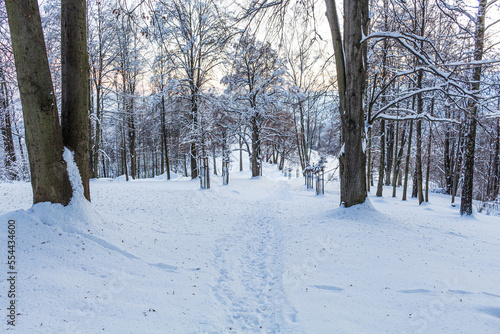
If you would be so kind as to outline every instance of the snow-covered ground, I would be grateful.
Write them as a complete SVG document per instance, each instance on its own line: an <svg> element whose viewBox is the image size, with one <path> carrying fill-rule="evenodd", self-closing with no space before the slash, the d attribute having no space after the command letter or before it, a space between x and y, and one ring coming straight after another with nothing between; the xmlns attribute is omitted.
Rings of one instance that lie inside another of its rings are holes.
<svg viewBox="0 0 500 334"><path fill-rule="evenodd" d="M199 190L199 182L183 178L167 181L161 178L128 182L107 179L91 181L92 206L76 200L66 208L57 205L39 204L31 208L31 189L28 183L1 183L0 189L0 255L3 259L0 289L2 328L20 333L500 333L500 218L477 214L471 218L460 218L457 207L450 207L448 196L432 194L430 204L419 206L413 198L406 202L389 197L389 188L383 198L370 197L368 203L348 209L339 208L338 181L327 182L324 197L305 189L303 178L286 178L273 166L265 165L263 178L251 179L248 172L232 172L229 186L222 186L221 177L213 177L211 190ZM16 298L16 327L7 326L7 221L16 220Z"/></svg>

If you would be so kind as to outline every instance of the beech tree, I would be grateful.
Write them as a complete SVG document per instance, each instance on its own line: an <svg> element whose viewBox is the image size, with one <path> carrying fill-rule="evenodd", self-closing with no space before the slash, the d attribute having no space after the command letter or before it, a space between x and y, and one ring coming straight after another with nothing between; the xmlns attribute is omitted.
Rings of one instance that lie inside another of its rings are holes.
<svg viewBox="0 0 500 334"><path fill-rule="evenodd" d="M56 101L49 68L38 5L37 0L6 0L6 5L15 60L19 88L21 97L26 135L26 142L30 163L31 181L33 192L33 202L36 203L48 201L54 203L68 204L71 198L72 190L67 173L66 164L62 156L64 148L62 132L59 120Z"/></svg>
<svg viewBox="0 0 500 334"><path fill-rule="evenodd" d="M65 162L62 156L65 145L74 150L76 163L79 167L86 198L90 199L88 184L88 155L87 122L88 76L86 38L86 5L84 0L65 0L61 2L62 14L62 43L64 47L62 55L64 92L63 96L62 128L59 122L56 99L51 77L37 1L29 0L6 1L6 5L24 118L26 135L26 141L29 157L34 203L49 201L55 203L68 204L72 196L72 189L69 181ZM68 76L71 72L71 81Z"/></svg>
<svg viewBox="0 0 500 334"><path fill-rule="evenodd" d="M74 158L79 170L84 190L84 197L90 201L89 176L89 148L88 115L89 105L88 101L89 91L89 70L87 48L86 1L87 0L61 0L61 42L62 84L62 105L61 116L63 144L74 152Z"/></svg>

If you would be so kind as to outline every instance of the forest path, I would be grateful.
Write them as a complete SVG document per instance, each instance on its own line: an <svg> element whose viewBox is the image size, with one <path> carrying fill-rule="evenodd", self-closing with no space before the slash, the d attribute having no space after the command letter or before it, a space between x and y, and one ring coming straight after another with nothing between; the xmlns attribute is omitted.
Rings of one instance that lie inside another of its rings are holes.
<svg viewBox="0 0 500 334"><path fill-rule="evenodd" d="M285 182L278 182L275 186L275 191L268 192L269 196L258 198L247 198L241 205L240 215L236 217L230 233L217 240L214 253L214 270L219 275L212 289L213 293L221 308L221 313L226 314L226 326L225 330L240 332L267 333L297 333L295 326L296 311L292 308L286 297L283 286L283 247L284 237L282 227L283 212L279 209L283 194L288 191L289 184Z"/></svg>

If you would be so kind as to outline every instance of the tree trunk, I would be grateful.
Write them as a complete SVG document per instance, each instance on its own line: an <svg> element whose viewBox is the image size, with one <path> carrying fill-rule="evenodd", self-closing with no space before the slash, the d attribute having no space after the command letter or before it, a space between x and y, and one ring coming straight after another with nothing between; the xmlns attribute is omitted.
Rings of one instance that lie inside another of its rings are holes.
<svg viewBox="0 0 500 334"><path fill-rule="evenodd" d="M93 158L94 168L93 166L94 173L93 177L98 179L99 175L99 153L101 141L102 134L101 125L102 120L101 109L101 102L100 98L101 91L100 87L96 87L96 121L95 130L94 153L94 160ZM100 86L100 81L99 84Z"/></svg>
<svg viewBox="0 0 500 334"><path fill-rule="evenodd" d="M243 153L242 155L243 143L242 136L240 135L238 136L239 152L239 170L240 172L243 171Z"/></svg>
<svg viewBox="0 0 500 334"><path fill-rule="evenodd" d="M61 0L61 61L62 83L62 105L61 116L63 139L64 145L74 152L74 158L79 170L84 190L85 198L90 201L89 176L88 117L88 88L89 70L87 48L86 1L82 0Z"/></svg>
<svg viewBox="0 0 500 334"><path fill-rule="evenodd" d="M383 192L384 178L385 166L385 155L386 157L385 150L385 120L381 118L380 125L380 149L379 170L379 175L376 195L377 197L381 197Z"/></svg>
<svg viewBox="0 0 500 334"><path fill-rule="evenodd" d="M370 192L371 180L371 169L372 151L371 147L372 143L372 130L370 126L367 131L368 140L367 149L368 153L367 154L367 159L366 178L366 182L367 192Z"/></svg>
<svg viewBox="0 0 500 334"><path fill-rule="evenodd" d="M429 202L429 193L430 171L431 158L432 138L432 124L430 121L429 126L429 134L427 152L427 160L426 173L425 194L425 202ZM433 116L434 112L434 106L435 100L436 99L432 98L430 108L430 115Z"/></svg>
<svg viewBox="0 0 500 334"><path fill-rule="evenodd" d="M444 167L445 185L446 193L451 195L453 187L453 183L452 172L453 168L452 163L453 151L450 147L450 141L451 133L450 129L451 125L445 123L444 138L444 155L443 159ZM449 103L445 103L445 118L451 118Z"/></svg>
<svg viewBox="0 0 500 334"><path fill-rule="evenodd" d="M461 178L461 173L463 166L463 151L465 139L463 133L464 126L460 125L456 146L457 146L455 150L454 168L452 173L453 179L452 195L451 202L453 204L455 200L457 193L459 181Z"/></svg>
<svg viewBox="0 0 500 334"><path fill-rule="evenodd" d="M423 193L423 186L422 163L422 120L419 118L416 125L416 169L414 181L414 189L416 189L417 193L412 195L412 197L418 197L419 206L424 200ZM419 115L423 113L423 97L421 92L417 96L417 114ZM417 77L417 89L422 89L423 70L419 70ZM415 185L416 181L416 187Z"/></svg>
<svg viewBox="0 0 500 334"><path fill-rule="evenodd" d="M260 176L260 141L259 134L260 130L258 124L257 116L256 115L251 118L252 134L252 150L250 159L251 163L252 177Z"/></svg>
<svg viewBox="0 0 500 334"><path fill-rule="evenodd" d="M366 200L367 193L366 188L366 155L363 147L364 127L363 96L365 84L365 76L364 59L366 48L361 44L362 32L366 33L368 22L368 2L364 0L358 0L344 1L344 50L342 50L342 43L340 39L340 32L335 4L335 0L325 0L327 8L327 16L329 20L335 52L339 90L342 131L342 152L340 159L341 203L346 207L362 203Z"/></svg>
<svg viewBox="0 0 500 334"><path fill-rule="evenodd" d="M134 180L137 176L137 166L136 143L136 130L134 112L133 98L131 96L130 99L127 103L126 107L127 125L129 145L130 160L131 164L130 169L130 175Z"/></svg>
<svg viewBox="0 0 500 334"><path fill-rule="evenodd" d="M432 124L430 124L429 127L429 134L427 150L427 161L426 172L425 193L425 202L429 202L429 188L430 168L431 160L430 162L431 157L432 137Z"/></svg>
<svg viewBox="0 0 500 334"><path fill-rule="evenodd" d="M493 166L493 172L492 170L493 176L492 189L491 196L491 200L495 200L498 197L500 189L500 120L498 117L496 127L497 133L495 143L495 156Z"/></svg>
<svg viewBox="0 0 500 334"><path fill-rule="evenodd" d="M168 141L167 143L168 136L166 124L165 98L162 94L161 109L161 113L162 113L161 117L162 137L161 135L162 141L162 165L161 170L162 168L162 174L163 172L164 161L166 165L167 179L168 180L170 180L170 164L168 150Z"/></svg>
<svg viewBox="0 0 500 334"><path fill-rule="evenodd" d="M474 98L470 100L469 105L470 112L467 116L468 132L466 140L464 163L464 181L462 189L462 195L460 211L461 216L472 215L473 187L474 165L477 121L480 83L482 71L482 65L475 65L472 79L471 90L474 94ZM481 61L483 57L485 22L486 9L488 4L488 0L479 0L478 14L476 20L474 61Z"/></svg>
<svg viewBox="0 0 500 334"><path fill-rule="evenodd" d="M406 159L405 166L404 179L403 192L402 199L403 201L407 200L407 191L408 187L409 171L410 160L411 148L412 137L413 127L413 122L414 121L410 120L409 127L409 131L408 142Z"/></svg>
<svg viewBox="0 0 500 334"><path fill-rule="evenodd" d="M404 148L404 143L402 142L401 146L401 154L398 149L399 141L399 130L400 122L398 121L396 125L395 141L394 156L393 177L392 184L393 190L392 197L396 197L396 192L398 175L399 171L400 164L402 152L403 146ZM402 136L402 141L404 141L405 131L403 127Z"/></svg>
<svg viewBox="0 0 500 334"><path fill-rule="evenodd" d="M216 156L216 147L214 143L212 151L213 164L213 167L214 175L218 175L217 173Z"/></svg>
<svg viewBox="0 0 500 334"><path fill-rule="evenodd" d="M394 122L389 122L389 123L386 130L386 160L385 183L387 186L391 185L391 173L393 165L394 149Z"/></svg>
<svg viewBox="0 0 500 334"><path fill-rule="evenodd" d="M46 51L38 5L36 0L6 0L6 5L18 80L24 119L26 138L26 143L28 150L34 203L45 202L68 204L72 195L72 188L68 177L66 164L62 156L64 148L62 135L57 108Z"/></svg>
<svg viewBox="0 0 500 334"><path fill-rule="evenodd" d="M415 164L415 167L413 175L412 194L411 198L417 198L418 196L418 190L417 173L417 167Z"/></svg>

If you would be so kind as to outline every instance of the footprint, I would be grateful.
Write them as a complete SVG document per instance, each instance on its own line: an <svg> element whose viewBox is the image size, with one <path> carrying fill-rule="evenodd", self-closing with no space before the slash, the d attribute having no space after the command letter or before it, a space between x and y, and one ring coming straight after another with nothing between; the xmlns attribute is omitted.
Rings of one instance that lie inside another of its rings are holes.
<svg viewBox="0 0 500 334"><path fill-rule="evenodd" d="M314 287L318 289L333 291L342 291L345 289L338 287L334 286L322 285L314 285L311 287Z"/></svg>
<svg viewBox="0 0 500 334"><path fill-rule="evenodd" d="M165 264L160 262L155 264L149 263L149 265L160 268L161 269L171 272L178 270L178 267L170 265Z"/></svg>
<svg viewBox="0 0 500 334"><path fill-rule="evenodd" d="M472 292L461 290L447 290L450 292L460 294L472 294Z"/></svg>
<svg viewBox="0 0 500 334"><path fill-rule="evenodd" d="M425 289L412 289L408 290L399 290L398 292L407 294L420 293L429 293L432 291Z"/></svg>

